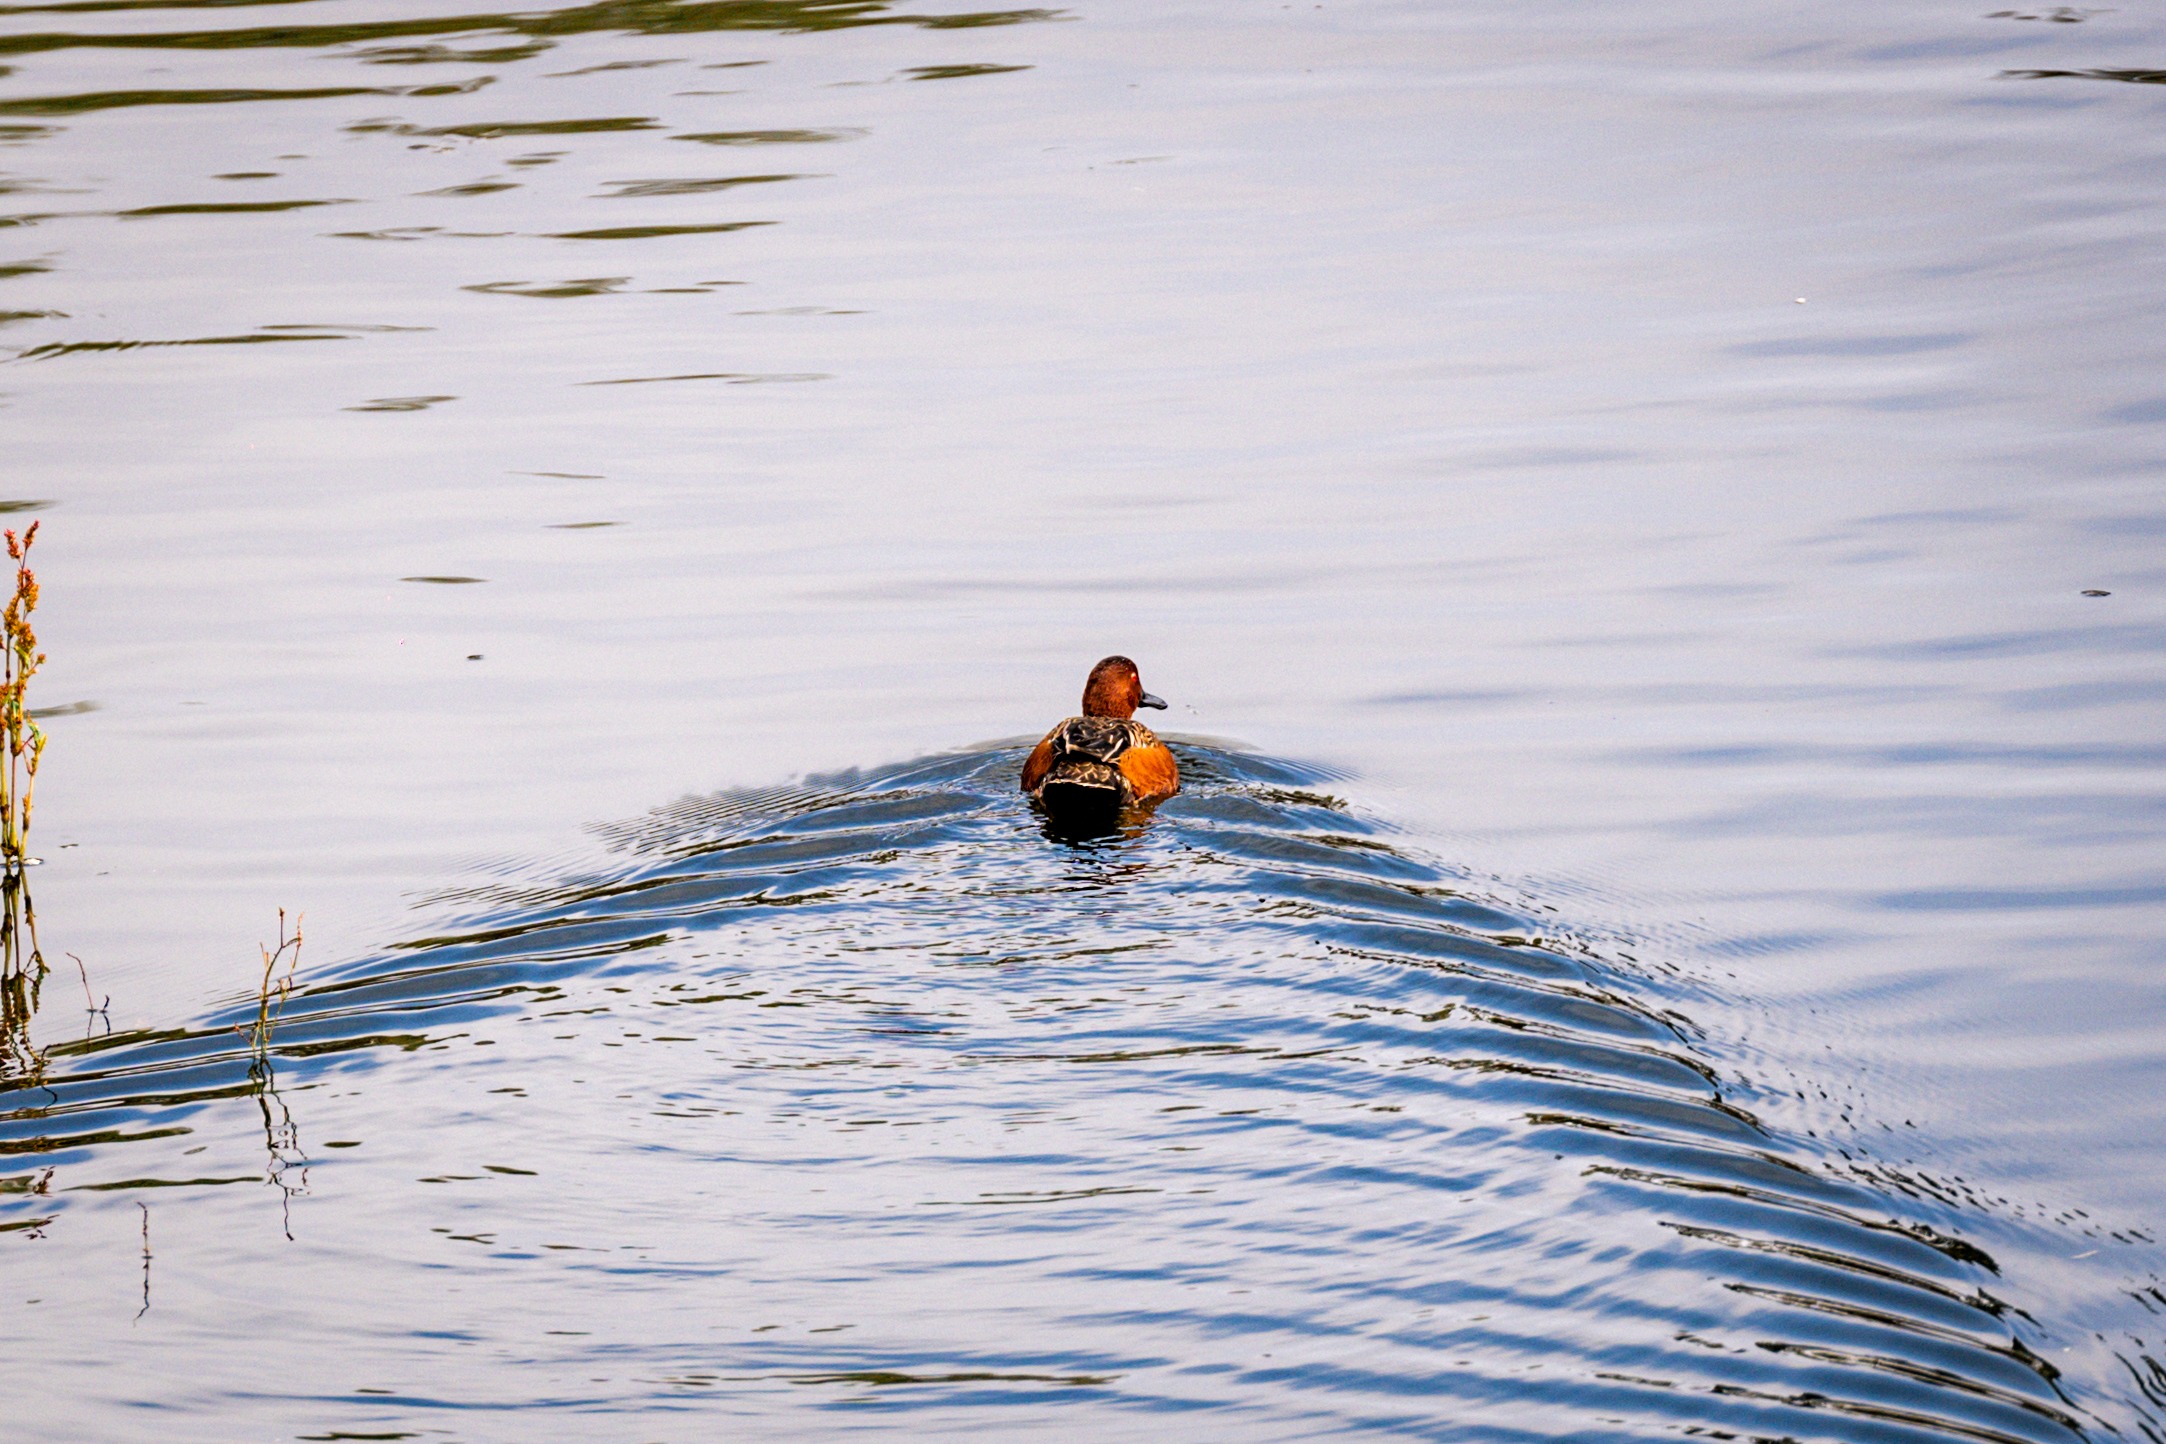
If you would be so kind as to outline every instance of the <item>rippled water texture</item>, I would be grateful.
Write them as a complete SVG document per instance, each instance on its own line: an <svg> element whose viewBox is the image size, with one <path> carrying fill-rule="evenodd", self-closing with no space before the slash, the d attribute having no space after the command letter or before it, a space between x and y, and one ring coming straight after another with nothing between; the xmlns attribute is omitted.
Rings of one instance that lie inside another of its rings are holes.
<svg viewBox="0 0 2166 1444"><path fill-rule="evenodd" d="M10 1284L68 1291L66 1236L144 1211L151 1335L129 1340L127 1370L57 1361L44 1429L91 1405L217 1410L234 1432L307 1417L312 1438L569 1435L577 1417L641 1411L641 1430L752 1419L817 1435L863 1415L907 1410L912 1430L1042 1426L1100 1438L1163 1430L1267 1438L1356 1428L1431 1436L2076 1439L2102 1402L2051 1362L2066 1332L2015 1303L1963 1204L1762 1124L1756 1082L1722 1077L1694 1019L1702 985L1591 952L1475 880L1428 865L1294 768L1188 747L1191 788L1156 820L1096 841L1060 842L1009 788L1021 749L934 759L879 774L683 804L616 831L619 864L604 874L476 891L447 931L326 976L293 1000L254 1071L227 1014L193 1030L107 1037L63 1049L52 1078L10 1094L4 1145L40 1172L7 1223L49 1245L16 1244ZM164 1252L165 1189L206 1190Z"/></svg>
<svg viewBox="0 0 2166 1444"><path fill-rule="evenodd" d="M43 522L37 924L51 972L0 1034L0 1434L70 1439L911 1435L2166 1441L2165 607L2164 15L2093 8L1138 0L980 9L928 0L627 0L496 13L402 0L176 3L0 3L0 520ZM1011 785L1021 745L1067 712L1093 659L1138 657L1191 784L1152 821L1090 843L1049 837ZM285 909L308 917L297 994L254 1056L256 957Z"/></svg>

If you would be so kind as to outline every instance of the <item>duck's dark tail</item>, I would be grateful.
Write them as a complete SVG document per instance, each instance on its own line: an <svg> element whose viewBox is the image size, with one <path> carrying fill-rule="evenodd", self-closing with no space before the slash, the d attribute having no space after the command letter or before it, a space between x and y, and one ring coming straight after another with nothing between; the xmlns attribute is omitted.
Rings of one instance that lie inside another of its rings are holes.
<svg viewBox="0 0 2166 1444"><path fill-rule="evenodd" d="M1038 793L1041 803L1056 822L1073 827L1106 827L1116 821L1130 792L1117 766L1072 754L1057 762Z"/></svg>

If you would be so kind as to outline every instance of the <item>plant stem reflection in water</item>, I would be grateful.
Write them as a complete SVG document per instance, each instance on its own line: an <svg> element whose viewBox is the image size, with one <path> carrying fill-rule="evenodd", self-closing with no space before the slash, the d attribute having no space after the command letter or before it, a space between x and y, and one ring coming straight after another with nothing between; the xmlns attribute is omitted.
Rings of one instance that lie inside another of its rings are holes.
<svg viewBox="0 0 2166 1444"><path fill-rule="evenodd" d="M18 870L0 875L0 1087L32 1086L42 1080L48 1056L32 1042L31 1029L49 969L38 947L35 914L26 874Z"/></svg>

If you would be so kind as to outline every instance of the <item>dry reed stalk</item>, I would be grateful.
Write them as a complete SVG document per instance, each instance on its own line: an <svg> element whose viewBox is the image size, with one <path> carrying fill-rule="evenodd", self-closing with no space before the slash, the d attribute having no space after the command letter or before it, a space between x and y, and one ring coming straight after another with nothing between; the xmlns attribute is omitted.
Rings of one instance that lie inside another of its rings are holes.
<svg viewBox="0 0 2166 1444"><path fill-rule="evenodd" d="M5 746L4 766L0 766L0 865L13 878L28 864L27 840L33 809L35 780L47 737L26 709L27 684L45 660L30 620L39 597L38 581L27 560L40 525L34 521L19 538L11 527L3 532L8 554L16 565L14 590L0 613L0 744Z"/></svg>
<svg viewBox="0 0 2166 1444"><path fill-rule="evenodd" d="M34 911L24 870L34 860L26 852L36 775L47 737L26 709L27 684L45 660L29 618L38 602L38 583L26 560L39 528L34 521L19 538L13 529L4 530L6 548L17 567L13 591L0 612L0 778L0 1080L13 1084L42 1080L46 1053L32 1043L30 1031L47 969L38 946Z"/></svg>
<svg viewBox="0 0 2166 1444"><path fill-rule="evenodd" d="M293 988L303 939L301 914L295 914L291 936L287 934L286 912L282 907L279 911L279 941L275 948L258 945L262 955L263 973L259 988L259 1008L256 1020L249 1028L252 1050L261 1058L267 1055L273 1029ZM285 977L273 979L281 960L287 965Z"/></svg>

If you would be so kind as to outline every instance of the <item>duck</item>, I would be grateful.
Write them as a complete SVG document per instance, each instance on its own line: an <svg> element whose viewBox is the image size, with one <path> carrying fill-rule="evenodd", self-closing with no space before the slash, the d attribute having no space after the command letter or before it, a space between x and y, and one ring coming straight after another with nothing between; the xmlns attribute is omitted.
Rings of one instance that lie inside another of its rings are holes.
<svg viewBox="0 0 2166 1444"><path fill-rule="evenodd" d="M1019 784L1058 823L1108 825L1126 807L1156 803L1180 791L1179 769L1172 753L1149 728L1133 719L1138 708L1166 709L1166 702L1144 690L1136 663L1123 655L1102 658L1091 670L1083 692L1081 713L1058 724L1037 744L1024 763Z"/></svg>

